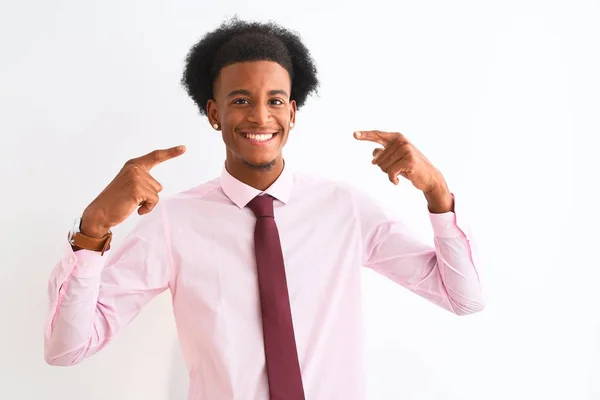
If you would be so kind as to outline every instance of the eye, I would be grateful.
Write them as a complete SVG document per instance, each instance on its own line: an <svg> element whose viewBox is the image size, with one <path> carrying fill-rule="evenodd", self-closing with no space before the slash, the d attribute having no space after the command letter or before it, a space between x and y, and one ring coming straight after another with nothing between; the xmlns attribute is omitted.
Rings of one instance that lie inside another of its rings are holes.
<svg viewBox="0 0 600 400"><path fill-rule="evenodd" d="M277 106L282 105L285 103L282 100L278 99L273 99L270 101L272 105L276 105Z"/></svg>
<svg viewBox="0 0 600 400"><path fill-rule="evenodd" d="M250 102L246 99L240 98L241 99L237 99L233 101L233 104L240 105L247 104Z"/></svg>

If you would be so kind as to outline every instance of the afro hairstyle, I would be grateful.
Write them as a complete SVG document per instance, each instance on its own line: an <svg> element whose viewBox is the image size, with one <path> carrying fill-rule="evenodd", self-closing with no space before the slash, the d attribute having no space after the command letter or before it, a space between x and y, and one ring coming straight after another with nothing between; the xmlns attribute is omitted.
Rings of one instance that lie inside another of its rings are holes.
<svg viewBox="0 0 600 400"><path fill-rule="evenodd" d="M295 100L298 109L303 106L308 96L317 90L319 84L317 76L317 69L308 50L302 42L299 35L273 22L264 23L243 21L236 17L225 21L216 29L204 35L190 50L185 60L185 66L181 83L197 106L201 115L207 115L207 100L214 99L213 86L222 68L235 63L266 60L276 62L288 71L291 81L290 100Z"/></svg>

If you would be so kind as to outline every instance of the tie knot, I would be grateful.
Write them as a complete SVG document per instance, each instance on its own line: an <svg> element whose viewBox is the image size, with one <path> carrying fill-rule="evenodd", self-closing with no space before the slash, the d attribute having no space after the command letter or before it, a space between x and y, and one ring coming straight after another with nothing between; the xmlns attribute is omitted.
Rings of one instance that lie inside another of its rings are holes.
<svg viewBox="0 0 600 400"><path fill-rule="evenodd" d="M265 217L274 218L273 201L273 197L269 195L259 195L250 201L247 206L251 209L257 218Z"/></svg>

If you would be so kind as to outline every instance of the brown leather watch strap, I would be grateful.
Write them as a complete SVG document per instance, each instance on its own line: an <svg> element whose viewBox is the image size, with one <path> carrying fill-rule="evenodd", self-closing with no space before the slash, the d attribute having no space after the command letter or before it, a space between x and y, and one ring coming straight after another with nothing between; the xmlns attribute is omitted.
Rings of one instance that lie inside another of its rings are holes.
<svg viewBox="0 0 600 400"><path fill-rule="evenodd" d="M106 235L101 238L96 238L85 235L81 232L77 232L71 237L72 246L80 249L84 249L94 251L101 251L101 255L104 255L104 252L110 249L110 245L112 238L112 232L108 232Z"/></svg>

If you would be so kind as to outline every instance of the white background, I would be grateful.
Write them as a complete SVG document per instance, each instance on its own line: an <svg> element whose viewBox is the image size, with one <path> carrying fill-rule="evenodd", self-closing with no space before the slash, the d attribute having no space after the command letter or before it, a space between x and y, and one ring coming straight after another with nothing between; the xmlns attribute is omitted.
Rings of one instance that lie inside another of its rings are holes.
<svg viewBox="0 0 600 400"><path fill-rule="evenodd" d="M300 33L317 61L322 87L301 111L284 155L302 170L353 183L371 194L428 239L431 233L423 197L407 182L396 188L370 163L372 146L352 139L355 129L402 131L444 173L458 201L468 212L479 245L480 267L487 297L487 310L462 319L437 308L367 270L365 274L369 399L451 400L558 399L600 399L600 262L598 256L598 169L592 169L600 130L600 4L592 1L452 1L280 2L202 1L3 1L0 10L0 240L0 399L185 399L187 376L177 342L168 293L159 297L101 353L75 367L50 367L43 362L43 332L47 309L46 283L74 218L108 183L127 159L156 149L185 143L188 153L155 169L155 176L165 187L165 196L218 176L224 157L224 145L179 85L185 53L201 35L232 15L260 20L273 19ZM117 243L140 217L134 216L115 230Z"/></svg>

